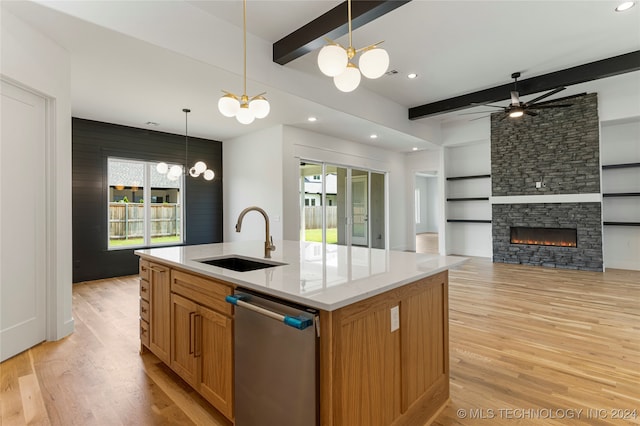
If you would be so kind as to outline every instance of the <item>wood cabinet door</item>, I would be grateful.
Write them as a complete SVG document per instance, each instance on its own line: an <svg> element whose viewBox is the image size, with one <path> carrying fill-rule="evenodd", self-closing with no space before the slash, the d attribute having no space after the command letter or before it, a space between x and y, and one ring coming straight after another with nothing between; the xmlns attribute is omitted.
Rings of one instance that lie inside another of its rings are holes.
<svg viewBox="0 0 640 426"><path fill-rule="evenodd" d="M198 377L198 364L199 360L196 356L196 344L197 318L198 304L176 294L171 294L171 334L170 367L186 381L197 389Z"/></svg>
<svg viewBox="0 0 640 426"><path fill-rule="evenodd" d="M226 316L205 307L199 306L197 323L198 327L198 341L196 349L197 354L201 356L201 370L199 386L200 393L215 407L229 419L233 419L233 336L232 319Z"/></svg>
<svg viewBox="0 0 640 426"><path fill-rule="evenodd" d="M150 262L149 270L150 313L149 320L149 347L154 354L168 365L170 357L170 270L168 267Z"/></svg>

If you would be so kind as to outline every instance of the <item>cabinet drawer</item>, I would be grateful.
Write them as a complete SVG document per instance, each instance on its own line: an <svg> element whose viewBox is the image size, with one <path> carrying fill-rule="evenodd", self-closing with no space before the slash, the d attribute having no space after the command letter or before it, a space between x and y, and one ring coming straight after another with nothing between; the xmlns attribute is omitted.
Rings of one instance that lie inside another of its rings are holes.
<svg viewBox="0 0 640 426"><path fill-rule="evenodd" d="M139 275L141 279L148 280L149 278L149 274L150 266L148 261L144 260L141 259L139 263Z"/></svg>
<svg viewBox="0 0 640 426"><path fill-rule="evenodd" d="M147 280L141 279L140 282L140 298L146 301L150 300L149 299L149 283Z"/></svg>
<svg viewBox="0 0 640 426"><path fill-rule="evenodd" d="M149 347L150 342L149 329L149 323L141 319L140 322L140 337L141 343L147 347Z"/></svg>
<svg viewBox="0 0 640 426"><path fill-rule="evenodd" d="M231 286L225 283L216 280L212 278L206 278L175 270L171 270L171 291L190 299L200 304L215 310L226 315L231 316L233 312L231 305L225 302L225 297L232 294L233 290Z"/></svg>
<svg viewBox="0 0 640 426"><path fill-rule="evenodd" d="M144 300L140 300L140 318L145 321L149 322L149 310L150 306L148 301Z"/></svg>

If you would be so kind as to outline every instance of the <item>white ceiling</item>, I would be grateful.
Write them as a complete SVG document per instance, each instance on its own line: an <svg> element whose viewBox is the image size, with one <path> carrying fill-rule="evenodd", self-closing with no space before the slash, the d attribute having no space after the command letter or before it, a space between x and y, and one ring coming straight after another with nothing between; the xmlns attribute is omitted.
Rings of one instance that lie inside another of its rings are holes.
<svg viewBox="0 0 640 426"><path fill-rule="evenodd" d="M400 152L409 152L413 146L428 150L438 142L439 122L470 119L457 113L413 121L407 119L407 108L510 82L510 73L520 70L523 79L640 49L640 6L623 13L614 13L615 1L446 1L414 0L353 32L353 45L357 48L382 40L391 58L391 67L399 74L364 81L354 93L341 93L317 70L315 51L281 67L271 61L271 44L340 3L335 0L249 0L247 6L248 48L247 65L247 94L252 95L265 91L273 109L269 117L246 126L218 114L216 104L222 90L242 93L242 2L238 0L218 1L12 1L2 0L2 6L66 48L71 55L72 111L74 116L144 128L149 120L160 124L154 130L184 133L183 107L190 107L189 134L222 141L282 123ZM406 78L408 72L416 72L419 77L413 81ZM591 83L589 89L596 92L601 81ZM315 124L306 121L310 114L319 118ZM571 95L572 87L557 96ZM374 140L368 137L374 132L380 137ZM346 36L337 41L347 45Z"/></svg>

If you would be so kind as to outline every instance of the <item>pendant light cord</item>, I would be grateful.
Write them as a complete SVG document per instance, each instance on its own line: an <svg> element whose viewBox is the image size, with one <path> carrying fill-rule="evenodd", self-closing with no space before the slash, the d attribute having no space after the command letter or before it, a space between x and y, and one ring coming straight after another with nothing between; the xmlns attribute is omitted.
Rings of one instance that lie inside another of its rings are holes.
<svg viewBox="0 0 640 426"><path fill-rule="evenodd" d="M185 167L185 172L188 172L188 114L191 110L186 108L182 110L185 112Z"/></svg>
<svg viewBox="0 0 640 426"><path fill-rule="evenodd" d="M348 22L349 42L349 47L352 47L352 26L351 19L352 21L351 6L351 0L349 0L347 1L348 5Z"/></svg>
<svg viewBox="0 0 640 426"><path fill-rule="evenodd" d="M243 0L243 36L244 34L243 42L244 62L244 66L243 70L244 74L244 88L243 95L246 95L247 92L246 87L246 68L247 64L246 41L247 36L246 27L246 0Z"/></svg>

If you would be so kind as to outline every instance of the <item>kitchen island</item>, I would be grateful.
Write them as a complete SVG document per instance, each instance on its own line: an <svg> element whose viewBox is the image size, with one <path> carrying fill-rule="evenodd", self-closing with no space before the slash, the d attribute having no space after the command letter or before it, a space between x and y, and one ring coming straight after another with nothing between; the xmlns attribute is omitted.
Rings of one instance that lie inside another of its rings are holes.
<svg viewBox="0 0 640 426"><path fill-rule="evenodd" d="M246 289L281 300L295 303L318 310L318 392L320 425L421 425L431 420L447 402L449 397L448 324L448 269L464 262L465 258L293 241L278 241L271 259L263 259L264 243L252 241L139 250L141 285L141 340L143 350L149 349L175 371L229 419L234 421L233 380L233 331L234 307L224 301L238 288ZM202 261L232 256L253 259L275 265L263 269L241 272L207 264Z"/></svg>

